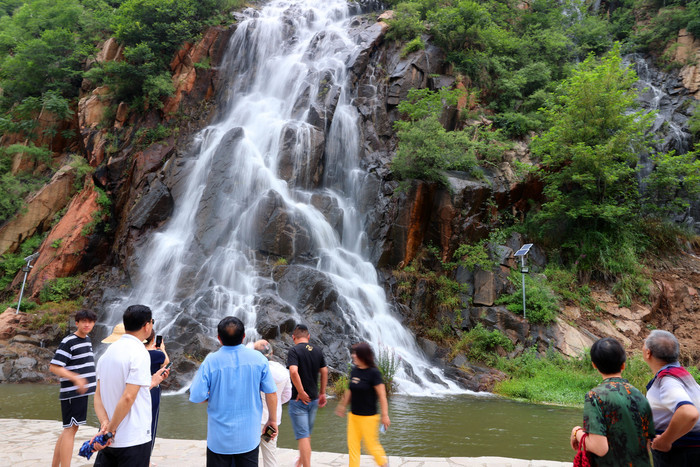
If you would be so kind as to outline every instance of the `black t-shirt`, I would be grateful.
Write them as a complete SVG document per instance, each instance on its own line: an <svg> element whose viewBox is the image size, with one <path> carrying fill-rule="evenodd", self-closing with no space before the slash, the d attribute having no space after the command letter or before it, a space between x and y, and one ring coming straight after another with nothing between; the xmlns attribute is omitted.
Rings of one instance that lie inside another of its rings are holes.
<svg viewBox="0 0 700 467"><path fill-rule="evenodd" d="M326 367L325 360L321 349L309 343L299 343L290 349L287 356L287 368L297 365L299 374L304 390L312 400L318 399L318 377L320 369ZM298 393L296 387L292 384L292 393L291 400L297 399Z"/></svg>
<svg viewBox="0 0 700 467"><path fill-rule="evenodd" d="M351 412L355 415L367 416L377 414L377 402L378 398L375 387L383 382L382 376L377 367L361 369L355 366L351 369L349 387L351 394Z"/></svg>

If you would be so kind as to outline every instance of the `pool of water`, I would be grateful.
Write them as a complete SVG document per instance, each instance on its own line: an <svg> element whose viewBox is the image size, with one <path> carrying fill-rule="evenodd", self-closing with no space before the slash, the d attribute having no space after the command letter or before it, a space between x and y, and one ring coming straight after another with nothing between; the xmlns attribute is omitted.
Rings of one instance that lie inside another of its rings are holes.
<svg viewBox="0 0 700 467"><path fill-rule="evenodd" d="M495 397L469 396L422 397L395 395L388 400L392 426L380 439L388 454L400 456L429 456L452 457L500 456L519 458L570 461L574 454L568 444L571 427L581 423L581 409L530 404ZM59 430L60 411L57 386L22 384L0 384L0 418L55 419ZM187 393L162 397L158 433L159 437L181 439L206 439L206 405L189 403ZM319 410L311 444L316 451L346 452L346 420L335 416L333 411L337 402L331 398L327 407ZM278 445L288 449L296 446L285 406ZM97 427L97 421L93 411L89 410L88 424Z"/></svg>

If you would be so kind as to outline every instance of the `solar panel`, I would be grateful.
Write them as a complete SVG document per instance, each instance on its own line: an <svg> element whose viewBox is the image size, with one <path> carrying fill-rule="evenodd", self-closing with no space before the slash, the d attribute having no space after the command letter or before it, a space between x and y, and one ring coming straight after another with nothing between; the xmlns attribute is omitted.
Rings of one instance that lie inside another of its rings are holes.
<svg viewBox="0 0 700 467"><path fill-rule="evenodd" d="M524 256L528 253L530 249L533 245L531 242L530 244L526 244L521 247L514 255L515 257Z"/></svg>

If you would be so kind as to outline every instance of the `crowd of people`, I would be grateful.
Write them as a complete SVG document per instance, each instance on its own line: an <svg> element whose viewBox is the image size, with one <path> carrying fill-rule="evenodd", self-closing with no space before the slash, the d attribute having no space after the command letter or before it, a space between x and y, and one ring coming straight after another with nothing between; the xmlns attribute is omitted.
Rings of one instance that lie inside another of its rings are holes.
<svg viewBox="0 0 700 467"><path fill-rule="evenodd" d="M310 332L304 324L297 325L292 332L293 346L288 352L285 366L271 359L273 353L269 343L263 339L244 346L245 326L237 317L226 317L218 323L217 337L221 347L203 360L190 386L190 402L207 404L207 466L257 466L261 457L263 467L277 466L276 445L283 404L288 403L291 425L300 451L294 467L309 467L311 463L311 436L318 407L325 407L328 369L321 349L310 342ZM69 466L72 459L74 438L79 426L87 423L88 395L94 394L94 409L100 424L99 433L90 441L97 454L95 466L149 466L157 429L161 382L169 375L169 359L163 342L156 338L151 309L142 305L132 305L125 310L122 321L103 342L111 344L96 365L89 335L96 321L95 312L80 310L75 317L77 331L63 339L50 364L50 370L59 377L63 430L56 443L52 466ZM625 350L617 340L608 337L596 341L590 349L591 361L604 380L585 396L582 426L572 427L570 442L573 449L581 452L593 466L646 466L675 467L700 465L700 387L689 372L679 364L680 345L674 335L667 331L653 330L645 340L643 358L654 373L645 396L621 376L627 362ZM351 352L353 364L349 377L349 387L334 410L338 416L345 417L348 404L347 439L350 467L359 467L361 444L365 447L379 466L388 466L388 458L378 439L378 432L390 426L386 389L370 345L363 342L353 345Z"/></svg>
<svg viewBox="0 0 700 467"><path fill-rule="evenodd" d="M272 349L268 341L260 340L245 346L245 326L237 317L226 317L218 323L217 338L222 347L206 356L189 387L190 402L207 404L207 466L257 466L261 456L263 467L276 467L277 435L283 404L288 402L292 428L298 443L299 454L296 467L311 466L311 436L318 407L325 407L328 369L321 349L310 342L308 326L299 323L292 332L294 346L288 351L286 367L272 359ZM52 466L70 466L74 440L79 425L87 423L88 395L94 394L94 409L100 424L99 432L89 442L96 453L95 467L111 466L148 467L156 436L160 398L160 384L169 374L169 360L164 344L153 328L155 323L150 307L132 304L123 314L122 320L102 342L110 345L96 365L89 335L97 318L92 311L79 311L75 317L77 331L63 339L50 365L51 371L61 378L60 396L64 429L56 443ZM343 417L346 405L351 402L351 413L348 423L351 466L359 465L360 442L364 440L380 466L388 464L386 456L376 437L379 421L377 403L381 408L381 423L389 427L388 406L382 377L374 362L374 355L368 344L362 343L354 347L352 353L356 367L351 375L349 389L337 411Z"/></svg>

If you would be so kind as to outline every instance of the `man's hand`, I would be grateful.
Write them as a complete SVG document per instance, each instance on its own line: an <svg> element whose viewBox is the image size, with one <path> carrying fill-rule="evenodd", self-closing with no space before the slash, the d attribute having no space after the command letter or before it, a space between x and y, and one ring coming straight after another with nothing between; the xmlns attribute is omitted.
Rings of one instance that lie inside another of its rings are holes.
<svg viewBox="0 0 700 467"><path fill-rule="evenodd" d="M78 387L77 390L78 394L84 394L87 390L87 388L88 380L82 377L76 377L73 381L76 386Z"/></svg>
<svg viewBox="0 0 700 467"><path fill-rule="evenodd" d="M275 434L271 435L271 439L275 439L277 437L278 433L278 426L275 420L268 420L268 421L262 429L262 430L261 434L266 432L268 426L270 426L274 428L274 433Z"/></svg>
<svg viewBox="0 0 700 467"><path fill-rule="evenodd" d="M667 442L662 433L662 435L655 436L651 444L651 448L658 451L662 452L666 452L670 451L672 446L672 442Z"/></svg>
<svg viewBox="0 0 700 467"><path fill-rule="evenodd" d="M327 397L325 393L321 393L318 398L319 404L318 402L319 407L324 407L327 403Z"/></svg>
<svg viewBox="0 0 700 467"><path fill-rule="evenodd" d="M108 432L100 428L100 430L94 437L89 440L92 445L94 453L95 451L99 451L107 447L113 443L114 439L114 433L112 433L112 435L108 441L103 445L96 442L94 442L96 437L104 434Z"/></svg>
<svg viewBox="0 0 700 467"><path fill-rule="evenodd" d="M297 397L296 399L297 401L301 401L306 405L308 405L311 400L307 393L304 391L300 391L302 392L299 392Z"/></svg>

